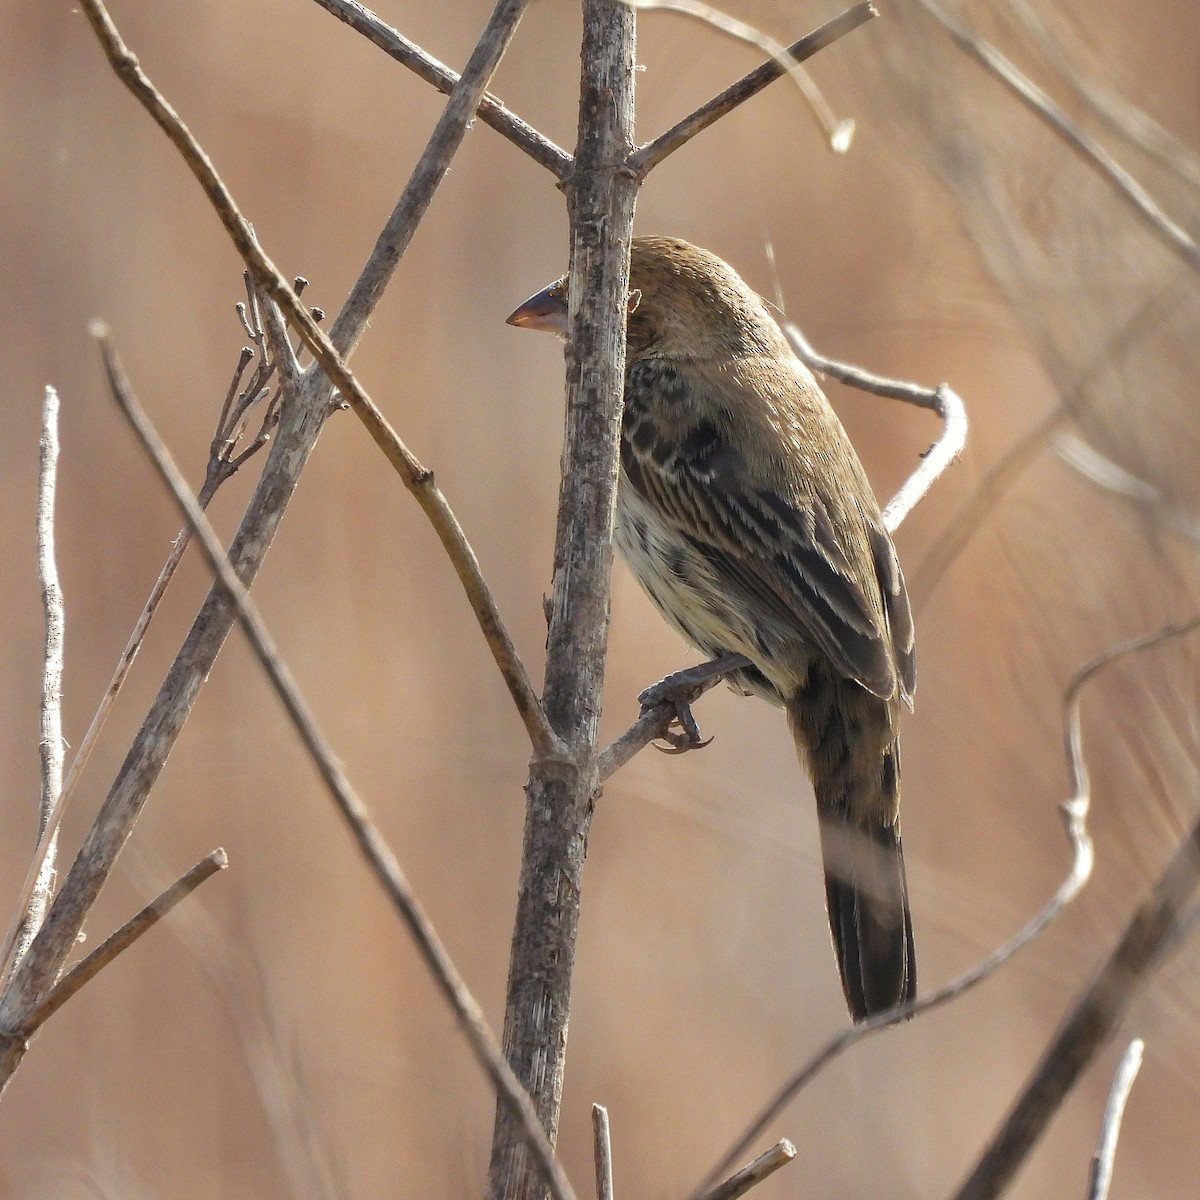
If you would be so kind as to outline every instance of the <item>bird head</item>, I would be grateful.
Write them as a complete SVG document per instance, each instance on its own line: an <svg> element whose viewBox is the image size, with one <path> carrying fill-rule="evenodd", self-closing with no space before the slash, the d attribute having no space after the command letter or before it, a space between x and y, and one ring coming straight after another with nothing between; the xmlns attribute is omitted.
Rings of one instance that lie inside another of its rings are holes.
<svg viewBox="0 0 1200 1200"><path fill-rule="evenodd" d="M627 330L627 359L658 358L674 359L727 358L778 352L787 346L764 301L720 257L680 239L663 236L645 236L632 239ZM568 277L564 276L525 301L506 320L514 326L566 335L568 326Z"/></svg>

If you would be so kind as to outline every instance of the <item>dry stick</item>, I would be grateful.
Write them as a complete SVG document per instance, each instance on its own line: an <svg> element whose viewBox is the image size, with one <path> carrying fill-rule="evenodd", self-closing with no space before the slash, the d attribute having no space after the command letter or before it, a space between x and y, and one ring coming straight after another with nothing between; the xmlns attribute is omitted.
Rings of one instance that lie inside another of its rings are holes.
<svg viewBox="0 0 1200 1200"><path fill-rule="evenodd" d="M922 5L947 32L956 44L991 73L1115 188L1118 194L1159 239L1193 268L1200 267L1200 244L1166 214L1136 179L1128 172L1094 139L1073 122L1066 112L993 47L953 19L933 0L918 0Z"/></svg>
<svg viewBox="0 0 1200 1200"><path fill-rule="evenodd" d="M65 624L63 596L58 576L55 554L55 505L59 446L58 429L59 397L54 387L45 387L42 426L39 448L39 480L36 519L38 564L45 620L39 737L40 771L37 847L42 849L25 897L18 926L11 932L14 960L24 954L43 921L53 893L57 840L54 831L54 817L62 791L64 748L61 711ZM7 955L3 961L6 971L11 968Z"/></svg>
<svg viewBox="0 0 1200 1200"><path fill-rule="evenodd" d="M501 0L463 74L467 82L451 99L413 176L331 331L327 336L259 245L251 228L199 143L141 70L98 0L81 0L118 75L167 134L197 178L258 285L279 304L333 384L349 404L425 512L452 563L537 753L553 757L561 752L467 538L433 476L408 449L347 367L343 355L352 348L380 297L463 136L465 128L528 0Z"/></svg>
<svg viewBox="0 0 1200 1200"><path fill-rule="evenodd" d="M751 72L668 130L639 149L632 157L629 164L632 169L643 176L699 133L786 73L783 61L802 62L877 15L877 11L869 1L854 6L786 48L784 60L772 59Z"/></svg>
<svg viewBox="0 0 1200 1200"><path fill-rule="evenodd" d="M1086 825L1090 799L1090 780L1083 751L1081 704L1083 688L1113 662L1189 633L1200 626L1200 616L1113 646L1083 666L1073 677L1063 695L1064 746L1072 794L1059 808L1073 853L1070 870L1050 901L1011 939L984 960L937 991L857 1025L832 1039L780 1088L722 1159L709 1173L692 1199L697 1200L708 1186L728 1169L781 1110L823 1069L842 1052L880 1030L898 1024L912 1016L943 1005L980 983L1037 937L1075 899L1091 875L1095 853Z"/></svg>
<svg viewBox="0 0 1200 1200"><path fill-rule="evenodd" d="M367 8L351 0L314 0L318 5L354 29L379 48L445 94L450 94L459 81L457 74L413 43ZM573 164L572 156L511 112L494 96L486 93L479 102L478 119L501 134L535 161L561 179L568 177Z"/></svg>
<svg viewBox="0 0 1200 1200"><path fill-rule="evenodd" d="M370 867L410 931L428 968L454 1013L476 1057L520 1127L528 1146L533 1149L540 1172L557 1200L573 1200L573 1192L539 1123L532 1103L506 1063L498 1041L488 1027L480 1009L420 905L396 859L318 727L315 719L278 652L250 595L238 579L216 535L132 391L110 344L100 341L113 396L178 505L220 585L232 603L245 635Z"/></svg>
<svg viewBox="0 0 1200 1200"><path fill-rule="evenodd" d="M922 458L921 463L883 510L884 525L893 533L949 465L959 457L965 444L968 428L965 406L956 393L945 383L931 389L907 382L886 378L820 355L809 344L795 325L788 323L782 327L795 352L812 368L851 386L888 398L897 399L934 411L943 423L942 433Z"/></svg>
<svg viewBox="0 0 1200 1200"><path fill-rule="evenodd" d="M747 22L740 20L701 0L624 0L641 11L667 11L690 17L733 39L753 46L780 63L789 77L796 85L835 153L846 153L851 148L856 123L851 119L838 121L814 80L789 53L786 47Z"/></svg>
<svg viewBox="0 0 1200 1200"><path fill-rule="evenodd" d="M592 1104L593 1142L597 1200L614 1200L611 1139L607 1108L598 1104Z"/></svg>
<svg viewBox="0 0 1200 1200"><path fill-rule="evenodd" d="M1106 1200L1111 1184L1116 1149L1126 1104L1142 1063L1145 1042L1140 1038L1135 1038L1130 1043L1122 1057L1112 1085L1102 1121L1100 1138L1091 1163L1087 1200Z"/></svg>
<svg viewBox="0 0 1200 1200"><path fill-rule="evenodd" d="M698 1200L735 1200L794 1159L796 1152L794 1145L788 1139L783 1139L770 1149L724 1181L702 1195Z"/></svg>
<svg viewBox="0 0 1200 1200"><path fill-rule="evenodd" d="M70 970L30 1012L24 1031L27 1036L33 1033L86 984L210 877L229 865L225 850L218 848L208 855Z"/></svg>
<svg viewBox="0 0 1200 1200"><path fill-rule="evenodd" d="M624 368L630 246L639 177L625 168L633 149L635 14L617 0L584 0L578 133L575 170L565 185L571 230L569 336L566 349L566 415L543 699L550 725L570 749L569 761L533 760L529 778L520 877L506 995L504 1045L515 1072L529 1090L552 1143L558 1128L586 842L597 781L594 757L607 647L611 565ZM489 1172L489 1195L495 1200L537 1200L542 1190L508 1114L497 1111Z"/></svg>

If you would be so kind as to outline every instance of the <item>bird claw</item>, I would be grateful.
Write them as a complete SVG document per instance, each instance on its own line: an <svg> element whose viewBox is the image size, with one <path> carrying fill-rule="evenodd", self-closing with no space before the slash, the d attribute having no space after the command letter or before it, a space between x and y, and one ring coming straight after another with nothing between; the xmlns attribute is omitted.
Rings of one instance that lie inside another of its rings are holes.
<svg viewBox="0 0 1200 1200"><path fill-rule="evenodd" d="M674 710L671 719L659 737L668 744L664 746L653 741L656 749L669 754L680 754L709 745L714 738L703 738L690 706L696 694L694 682L689 678L678 678L688 673L680 672L675 675L669 676L644 690L638 698L643 713L658 707L669 707Z"/></svg>
<svg viewBox="0 0 1200 1200"><path fill-rule="evenodd" d="M663 745L656 741L650 743L656 749L665 754L676 755L685 753L689 751L704 748L712 743L714 737L700 738L697 729L694 736L686 731L677 732L669 726L660 736L661 740L669 744Z"/></svg>

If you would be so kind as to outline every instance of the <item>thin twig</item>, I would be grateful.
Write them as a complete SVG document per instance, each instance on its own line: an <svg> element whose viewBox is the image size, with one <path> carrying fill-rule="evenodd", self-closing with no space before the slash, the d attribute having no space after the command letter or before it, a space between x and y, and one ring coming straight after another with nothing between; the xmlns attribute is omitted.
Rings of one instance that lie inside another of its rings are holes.
<svg viewBox="0 0 1200 1200"><path fill-rule="evenodd" d="M318 326L293 289L265 253L207 155L128 50L100 0L80 0L116 72L175 145L204 190L256 282L283 309L326 374L355 412L430 520L453 565L538 755L555 757L563 751L550 726L464 532L432 475L405 446L348 368L341 352L348 352L395 269L416 221L444 174L481 94L528 0L501 0L434 134L425 155L376 246L370 271L361 276L329 336Z"/></svg>
<svg viewBox="0 0 1200 1200"><path fill-rule="evenodd" d="M1087 1195L1087 1200L1107 1200L1112 1178L1116 1149L1125 1109L1134 1083L1141 1066L1144 1052L1144 1041L1140 1038L1133 1038L1122 1057L1113 1081L1104 1113L1099 1141L1092 1158Z"/></svg>
<svg viewBox="0 0 1200 1200"><path fill-rule="evenodd" d="M794 1146L788 1139L782 1139L777 1144L724 1181L702 1195L698 1200L736 1200L795 1158L796 1151Z"/></svg>
<svg viewBox="0 0 1200 1200"><path fill-rule="evenodd" d="M784 62L801 63L878 14L870 0L865 0L844 12L786 48L782 57L769 60L638 150L629 161L629 167L642 177L694 137L729 112L755 95L786 72Z"/></svg>
<svg viewBox="0 0 1200 1200"><path fill-rule="evenodd" d="M58 430L59 398L55 389L47 385L44 397L42 429L39 450L39 482L36 519L38 558L45 622L40 723L41 782L38 825L39 837L49 827L50 817L62 788L64 751L62 723L62 680L64 664L65 615L63 594L56 563L55 544L57 469L60 448ZM52 890L54 869L52 853L42 871L43 892L39 898L42 912ZM35 925L41 918L31 910Z"/></svg>
<svg viewBox="0 0 1200 1200"><path fill-rule="evenodd" d="M596 1200L614 1200L611 1137L607 1108L598 1104L593 1104L592 1108L594 1157L596 1181Z"/></svg>
<svg viewBox="0 0 1200 1200"><path fill-rule="evenodd" d="M24 1031L27 1036L34 1032L85 985L212 875L228 866L226 851L219 848L209 854L69 971L30 1012Z"/></svg>
<svg viewBox="0 0 1200 1200"><path fill-rule="evenodd" d="M800 92L835 153L845 153L850 149L856 125L852 119L838 120L813 79L789 53L786 47L754 26L700 0L623 0L641 11L661 11L672 12L692 18L733 39L751 45L782 65L785 71Z"/></svg>
<svg viewBox="0 0 1200 1200"><path fill-rule="evenodd" d="M378 17L375 13L353 0L314 0L318 5L361 34L372 43L443 93L449 95L458 84L460 76L428 54ZM572 156L507 109L496 97L485 92L479 103L478 118L560 179L567 179L573 166Z"/></svg>
<svg viewBox="0 0 1200 1200"><path fill-rule="evenodd" d="M134 395L110 345L103 337L100 343L115 400L170 491L202 549L212 571L236 609L237 617L251 646L367 862L410 931L439 988L450 1005L476 1057L516 1121L556 1200L572 1200L574 1195L525 1091L512 1073L497 1040L411 888L396 859L321 732L307 704L282 660L251 597L236 575L216 535L167 450Z"/></svg>
<svg viewBox="0 0 1200 1200"><path fill-rule="evenodd" d="M45 621L40 716L40 790L36 848L42 852L36 855L30 885L20 909L20 922L12 942L12 958L3 958L6 973L24 954L43 921L54 890L57 839L54 818L62 792L64 752L62 724L62 681L64 662L65 617L63 595L55 558L55 512L59 441L58 432L59 398L54 387L45 387L39 455L39 479L36 519L38 565Z"/></svg>
<svg viewBox="0 0 1200 1200"><path fill-rule="evenodd" d="M1200 268L1200 244L1181 226L1169 217L1140 183L1113 158L1106 149L1078 126L1060 106L992 46L955 20L934 0L920 0L921 4L948 33L954 42L987 70L1081 156L1117 193L1157 237L1194 269Z"/></svg>
<svg viewBox="0 0 1200 1200"><path fill-rule="evenodd" d="M922 461L883 510L884 523L889 532L894 532L949 465L959 457L965 444L968 428L968 421L964 403L945 382L933 389L876 375L856 367L827 358L817 353L794 324L785 322L781 327L798 356L812 368L856 388L888 398L898 399L935 412L944 425L939 437L922 457Z"/></svg>

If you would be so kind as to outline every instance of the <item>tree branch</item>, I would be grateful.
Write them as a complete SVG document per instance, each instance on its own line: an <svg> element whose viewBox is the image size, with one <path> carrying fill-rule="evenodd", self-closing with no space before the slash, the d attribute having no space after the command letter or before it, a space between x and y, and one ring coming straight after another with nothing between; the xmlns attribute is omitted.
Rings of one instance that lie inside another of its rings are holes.
<svg viewBox="0 0 1200 1200"><path fill-rule="evenodd" d="M528 0L501 0L465 71L462 84L447 106L414 173L329 335L320 328L288 282L259 246L256 237L202 148L145 74L125 46L99 0L81 0L116 71L178 149L201 184L259 286L277 303L423 509L452 563L537 753L552 756L561 752L467 538L433 476L408 449L347 367L346 359L381 296L462 139L480 95L513 33Z"/></svg>
<svg viewBox="0 0 1200 1200"><path fill-rule="evenodd" d="M354 0L314 0L318 5L358 32L369 41L443 93L449 95L460 80L458 75L386 23L373 12ZM574 165L572 156L508 109L494 96L485 92L478 105L478 118L506 138L531 158L561 179L566 179Z"/></svg>
<svg viewBox="0 0 1200 1200"><path fill-rule="evenodd" d="M870 0L864 0L788 46L781 56L767 61L634 153L628 165L642 177L705 129L787 73L788 63L801 63L878 14Z"/></svg>
<svg viewBox="0 0 1200 1200"><path fill-rule="evenodd" d="M571 233L565 436L544 693L545 711L555 732L569 748L569 759L533 761L528 786L521 873L507 989L504 1042L510 1063L530 1093L552 1143L558 1128L583 865L597 777L594 756L608 634L609 592L624 373L630 242L639 179L626 167L633 149L635 15L621 0L584 0L581 83L576 167L566 187ZM493 1200L535 1200L541 1191L507 1113L497 1112L488 1187Z"/></svg>
<svg viewBox="0 0 1200 1200"><path fill-rule="evenodd" d="M1106 1200L1110 1189L1117 1144L1126 1104L1142 1063L1144 1044L1143 1039L1135 1038L1130 1043L1122 1057L1112 1085L1102 1121L1100 1137L1091 1165L1087 1200Z"/></svg>
<svg viewBox="0 0 1200 1200"><path fill-rule="evenodd" d="M788 1139L783 1139L770 1149L724 1181L702 1195L698 1200L735 1200L794 1159L796 1152L794 1145Z"/></svg>
<svg viewBox="0 0 1200 1200"><path fill-rule="evenodd" d="M592 1104L593 1142L597 1200L614 1200L613 1187L613 1171L610 1129L607 1108L598 1104Z"/></svg>
<svg viewBox="0 0 1200 1200"><path fill-rule="evenodd" d="M44 920L54 890L57 842L55 819L63 789L64 741L62 727L62 681L64 665L65 614L62 589L58 576L55 553L55 513L59 441L58 432L59 398L54 387L45 387L39 458L39 479L36 519L38 565L44 612L43 666L40 711L40 791L35 859L27 892L23 894L20 920L10 936L2 962L6 972L10 972L28 948Z"/></svg>
<svg viewBox="0 0 1200 1200"><path fill-rule="evenodd" d="M226 851L219 848L213 851L88 955L58 981L46 996L30 1012L25 1030L29 1036L103 969L157 923L212 875L228 866Z"/></svg>

